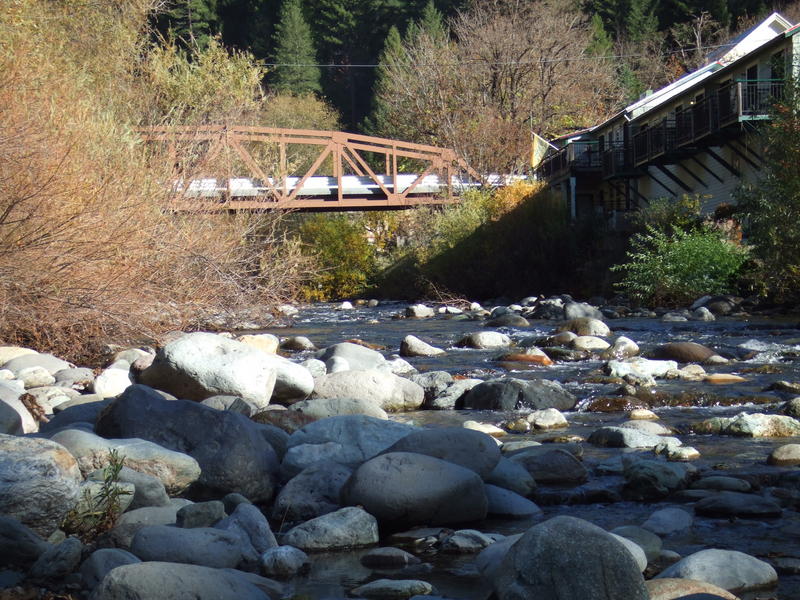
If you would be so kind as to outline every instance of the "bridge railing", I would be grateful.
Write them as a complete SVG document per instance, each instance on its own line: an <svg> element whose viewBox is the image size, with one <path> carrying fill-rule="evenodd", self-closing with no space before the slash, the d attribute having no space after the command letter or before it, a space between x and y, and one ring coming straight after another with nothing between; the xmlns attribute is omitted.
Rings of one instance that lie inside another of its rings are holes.
<svg viewBox="0 0 800 600"><path fill-rule="evenodd" d="M242 126L209 125L194 127L151 127L139 129L139 133L145 142L166 144L167 159L174 165L175 181L214 179L233 181L248 177L258 181L251 198L235 200L254 208L360 208L402 208L416 204L434 202L444 203L454 201L460 192L458 182L470 180L479 183L482 178L450 149L343 132ZM301 173L290 173L289 158L290 147L316 147L309 157L310 166ZM319 175L323 164L332 166L330 175L337 182L329 194L314 194L315 186L307 185L311 179ZM190 194L190 185L174 186L173 204L188 210L197 205L197 194ZM351 174L370 184L378 193L348 195L342 178ZM421 167L409 183L407 174L401 181L401 163L411 160ZM275 160L264 161L258 152L253 151L253 144L271 144ZM439 188L434 194L425 183L432 176L438 176ZM232 157L238 162L237 170L247 171L232 173L230 163ZM226 208L233 208L234 199L228 194L225 201ZM376 156L385 173L376 173Z"/></svg>

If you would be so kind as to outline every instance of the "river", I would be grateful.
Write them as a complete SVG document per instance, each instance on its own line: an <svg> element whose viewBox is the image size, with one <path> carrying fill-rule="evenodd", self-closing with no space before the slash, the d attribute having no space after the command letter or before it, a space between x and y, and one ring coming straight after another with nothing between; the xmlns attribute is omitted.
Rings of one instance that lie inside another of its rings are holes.
<svg viewBox="0 0 800 600"><path fill-rule="evenodd" d="M644 350L666 342L691 341L709 346L725 357L737 357L728 365L706 368L710 372L742 374L748 381L731 385L658 380L657 390L673 393L688 392L712 405L654 409L663 424L677 428L681 441L700 450L701 458L691 464L711 474L742 475L753 481L766 481L777 472L797 469L766 466L765 460L772 448L789 443L800 443L800 438L756 439L686 434L686 424L714 416L729 416L742 412L774 412L791 394L763 391L776 381L800 382L800 323L788 318L731 317L709 322L667 322L646 318L608 320L613 334L632 338ZM610 395L620 386L593 382L604 363L600 360L560 363L547 367L496 362L497 351L457 349L452 346L464 335L483 329L482 322L441 318L421 319L393 319L406 305L384 302L376 308L358 307L352 310L338 310L334 304L317 304L303 307L291 327L265 330L278 336L307 335L319 348L353 338L383 346L387 355L398 351L401 340L410 333L448 352L440 357L407 359L420 371L440 370L483 379L505 375L558 380L580 399L579 410L596 397ZM696 516L690 532L667 537L663 546L684 556L705 548L738 550L767 560L778 556L800 558L800 513L787 507L779 520L712 519ZM423 565L392 577L425 579L435 585L442 597L482 600L490 593L473 564L474 556L438 555L424 558ZM357 562L362 551L312 556L314 566L308 576L297 583L297 598L342 598L345 590L376 576ZM640 525L652 511L668 506L691 507L670 502L647 504L623 501L614 503L540 504L547 518L560 514L582 517L608 530L621 525ZM391 419L423 426L459 425L467 419L499 424L511 416L501 411L413 411L392 415ZM600 424L618 425L627 419L624 412L590 412L580 410L566 414L571 426L556 433L578 435L585 438ZM592 474L588 485L612 487L622 481L619 475L601 475L598 466L620 454L620 449L599 448L583 442L583 461ZM781 572L778 590L742 595L742 599L773 598L800 600L800 575ZM489 520L464 527L505 534L522 532L540 519L530 520ZM532 321L529 328L499 329L517 341L530 336L541 337L554 332L555 321ZM508 435L505 440L541 439L554 436L553 432ZM758 407L748 402L755 396L770 401ZM558 498L558 490L547 489L549 498ZM564 493L574 503L575 494Z"/></svg>

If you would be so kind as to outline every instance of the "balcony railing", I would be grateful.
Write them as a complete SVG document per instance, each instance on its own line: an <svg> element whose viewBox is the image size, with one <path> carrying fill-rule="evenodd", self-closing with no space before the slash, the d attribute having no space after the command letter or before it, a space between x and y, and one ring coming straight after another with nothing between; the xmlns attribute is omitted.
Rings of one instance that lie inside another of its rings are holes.
<svg viewBox="0 0 800 600"><path fill-rule="evenodd" d="M576 141L569 144L563 148L548 155L542 163L537 167L536 172L539 177L548 179L576 171L592 171L601 169L601 160L597 141Z"/></svg>
<svg viewBox="0 0 800 600"><path fill-rule="evenodd" d="M602 158L602 173L604 178L612 178L629 176L635 172L633 145L621 142L611 142L603 153Z"/></svg>

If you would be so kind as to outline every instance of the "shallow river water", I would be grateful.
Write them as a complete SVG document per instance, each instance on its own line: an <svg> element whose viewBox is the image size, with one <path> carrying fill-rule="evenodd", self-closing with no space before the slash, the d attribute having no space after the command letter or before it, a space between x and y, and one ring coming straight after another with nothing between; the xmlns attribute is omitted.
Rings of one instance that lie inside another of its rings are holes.
<svg viewBox="0 0 800 600"><path fill-rule="evenodd" d="M607 321L614 334L632 338L643 351L666 342L691 341L709 346L725 357L738 358L728 365L707 368L708 372L737 373L748 381L731 385L658 380L658 391L678 392L689 391L710 401L711 407L654 408L663 423L685 433L687 424L713 416L730 416L742 412L774 412L791 394L763 391L775 381L800 382L800 324L796 319L723 318L713 322L663 322L657 319L620 319ZM320 347L356 338L385 347L387 356L398 351L401 340L410 333L448 352L440 357L407 359L420 371L441 370L483 379L507 375L519 378L542 378L559 380L580 399L579 409L595 397L612 395L618 386L583 381L602 367L600 359L547 366L496 363L497 351L456 349L452 346L465 334L484 329L481 321L464 321L441 318L425 319L392 319L403 311L405 304L383 303L378 307L339 311L334 305L320 304L304 307L289 328L266 330L280 336L305 335ZM696 517L690 532L665 538L664 547L684 555L706 548L738 550L766 560L776 557L800 557L800 513L787 507L779 520L716 519ZM752 439L678 433L684 444L698 449L702 457L692 464L709 474L744 475L747 479L766 482L778 472L795 469L766 466L765 460L771 449L786 443L800 443L800 438ZM419 578L433 583L441 597L482 600L491 592L473 565L474 556L437 555L424 558L423 565L387 576L394 578ZM362 551L312 556L314 566L308 576L297 584L297 598L342 598L351 587L382 575L360 565L358 559ZM678 505L691 512L691 506L666 502L649 504L630 502L596 504L542 504L544 519L561 514L584 518L608 530L623 525L640 525L655 509ZM421 411L391 415L393 419L422 426L458 425L469 419L498 425L513 415L502 411ZM598 425L623 423L627 416L621 412L588 412L580 410L566 414L570 427L556 434L575 434L586 438ZM619 455L623 450L595 447L583 442L584 462L592 475L587 486L614 484L614 475L600 475L597 466ZM741 596L746 599L800 600L800 575L781 574L778 589ZM541 519L532 520L489 520L464 527L505 534L520 533ZM517 329L500 328L515 340L532 336L541 337L554 332L555 321L532 321L530 327ZM541 439L555 435L551 432L507 435L505 440ZM714 406L714 398L724 398L734 406ZM769 373L754 373L751 369L772 365ZM770 402L757 406L749 402L755 396ZM560 490L548 490L556 498Z"/></svg>

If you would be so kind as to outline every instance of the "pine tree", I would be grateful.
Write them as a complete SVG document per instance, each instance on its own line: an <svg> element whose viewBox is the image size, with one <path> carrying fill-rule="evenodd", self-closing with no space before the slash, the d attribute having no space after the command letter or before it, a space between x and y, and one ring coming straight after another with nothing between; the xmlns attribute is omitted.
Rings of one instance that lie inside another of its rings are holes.
<svg viewBox="0 0 800 600"><path fill-rule="evenodd" d="M655 12L655 0L631 0L629 10L626 21L626 31L628 38L632 41L636 42L648 40L658 34L658 19Z"/></svg>
<svg viewBox="0 0 800 600"><path fill-rule="evenodd" d="M274 35L275 49L274 55L276 66L272 78L272 88L297 94L321 92L320 74L310 28L302 15L301 0L284 0L280 12Z"/></svg>
<svg viewBox="0 0 800 600"><path fill-rule="evenodd" d="M204 50L208 45L210 38L218 33L217 0L174 0L170 9L161 14L156 21L156 27L165 37L169 33L191 46ZM193 39L194 44L190 44Z"/></svg>
<svg viewBox="0 0 800 600"><path fill-rule="evenodd" d="M406 35L406 41L411 40L415 37L423 33L431 37L431 39L442 41L446 39L448 35L443 19L442 15L436 8L433 0L429 0L424 7L419 20L409 25Z"/></svg>
<svg viewBox="0 0 800 600"><path fill-rule="evenodd" d="M588 53L597 56L612 56L614 45L612 40L605 28L603 21L599 14L593 14L591 22L591 40L587 48Z"/></svg>
<svg viewBox="0 0 800 600"><path fill-rule="evenodd" d="M373 135L388 137L394 137L396 133L389 115L389 109L383 96L389 91L389 83L388 67L401 60L404 53L403 43L398 29L392 25L387 35L383 50L379 59L379 66L376 70L376 78L373 90L373 102L371 111L362 124L364 131Z"/></svg>

